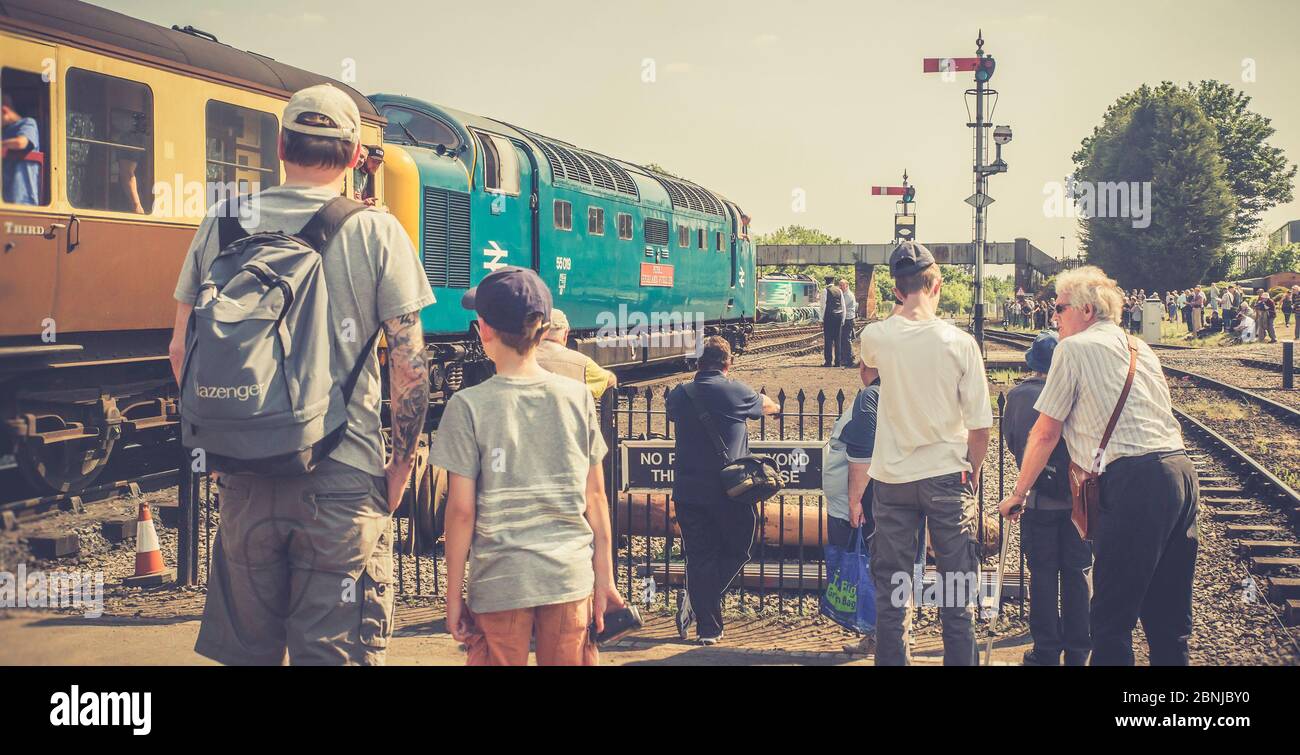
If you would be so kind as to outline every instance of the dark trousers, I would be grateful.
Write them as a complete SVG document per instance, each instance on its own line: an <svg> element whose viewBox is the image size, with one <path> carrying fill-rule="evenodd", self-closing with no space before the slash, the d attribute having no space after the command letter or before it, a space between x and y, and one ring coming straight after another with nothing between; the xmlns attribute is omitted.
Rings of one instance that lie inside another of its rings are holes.
<svg viewBox="0 0 1300 755"><path fill-rule="evenodd" d="M850 321L846 321L841 324L839 343L838 364L845 367L853 367L853 355L851 343L853 336L853 323Z"/></svg>
<svg viewBox="0 0 1300 755"><path fill-rule="evenodd" d="M827 312L823 324L824 348L824 366L833 366L838 364L837 355L842 325L842 314Z"/></svg>
<svg viewBox="0 0 1300 755"><path fill-rule="evenodd" d="M1071 510L1027 509L1021 521L1021 537L1031 578L1030 589L1030 628L1036 656L1049 663L1058 663L1063 650L1067 665L1085 665L1091 647L1089 613L1091 593L1092 552L1090 546L1080 538L1071 520Z"/></svg>
<svg viewBox="0 0 1300 755"><path fill-rule="evenodd" d="M674 502L677 522L681 531L686 560L686 588L696 619L698 637L717 637L723 632L722 597L749 558L757 522L757 507L724 500L705 503Z"/></svg>
<svg viewBox="0 0 1300 755"><path fill-rule="evenodd" d="M1094 593L1091 604L1092 665L1133 665L1132 632L1140 618L1147 638L1151 665L1189 665L1188 642L1192 629L1192 583L1198 547L1197 516L1200 489L1193 465L1183 450L1120 459L1110 464L1101 479L1102 504L1094 541Z"/></svg>

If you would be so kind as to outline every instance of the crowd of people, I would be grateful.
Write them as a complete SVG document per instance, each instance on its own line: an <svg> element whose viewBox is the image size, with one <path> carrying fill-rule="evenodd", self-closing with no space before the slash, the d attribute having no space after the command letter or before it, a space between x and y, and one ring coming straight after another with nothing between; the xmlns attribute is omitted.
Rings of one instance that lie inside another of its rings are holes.
<svg viewBox="0 0 1300 755"><path fill-rule="evenodd" d="M1237 284L1194 286L1187 290L1148 293L1142 288L1122 292L1117 323L1122 330L1140 335L1145 320L1158 316L1159 321L1180 323L1193 336L1204 338L1222 333L1241 343L1267 340L1274 343L1278 342L1276 322L1280 313L1283 320L1282 332L1285 336L1295 319L1293 338L1300 340L1300 284L1276 294L1267 290L1250 292ZM1011 326L1041 330L1051 327L1054 297L1035 299L1019 291L1014 299L1009 298L1003 302L1003 321Z"/></svg>
<svg viewBox="0 0 1300 755"><path fill-rule="evenodd" d="M294 93L279 133L287 180L258 194L261 212L255 221L215 212L202 221L180 272L171 356L178 383L190 369L192 315L209 298L217 259L253 249L286 228L300 228L296 243L316 243L333 332L384 333L388 350L390 431L380 432L381 388L374 339L332 337L327 384L343 387L340 426L297 475L271 477L217 469L222 511L196 652L235 664L382 664L393 626L391 518L410 479L429 401L429 376L418 312L435 299L408 238L392 215L338 195L341 177L361 164L360 117L352 98L326 84ZM1158 361L1146 344L1123 333L1126 297L1098 268L1084 267L1060 275L1055 300L1033 303L1060 332L1041 335L1025 356L1034 376L1010 393L1003 425L1021 473L1000 511L1023 525L1033 591L1029 664L1132 664L1132 631L1141 619L1154 663L1187 664L1199 493ZM626 606L615 585L611 529L601 461L607 453L595 401L615 380L587 357L566 347L569 324L540 276L526 268L506 267L490 273L460 300L475 316L493 376L450 397L429 451L429 463L449 473L446 509L447 627L474 665L545 665L594 665L606 615ZM829 281L823 300L828 365L855 365L864 388L835 421L824 465L829 547L846 548L857 538L867 541L877 624L851 651L875 650L877 665L909 664L913 600L898 600L898 581L910 579L928 537L943 586L979 581L976 498L994 421L982 354L973 337L938 316L943 274L927 248L909 240L889 257L896 301L892 315L862 328L857 362L844 338L856 306L846 281ZM705 340L694 377L667 394L667 417L675 423L672 502L686 557L686 587L675 619L679 633L709 646L724 640L723 596L750 557L759 518L754 504L735 501L720 480L721 467L748 455L748 421L780 412L776 402L729 376L733 356L726 339ZM945 664L974 665L976 589L939 595ZM1072 465L1099 477L1103 501L1099 524L1084 541L1071 523L1064 470Z"/></svg>

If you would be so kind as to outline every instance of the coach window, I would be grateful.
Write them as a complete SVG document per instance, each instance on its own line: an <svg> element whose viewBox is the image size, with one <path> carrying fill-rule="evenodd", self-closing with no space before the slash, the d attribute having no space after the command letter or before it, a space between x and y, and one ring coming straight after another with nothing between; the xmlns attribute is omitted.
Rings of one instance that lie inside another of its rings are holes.
<svg viewBox="0 0 1300 755"><path fill-rule="evenodd" d="M683 248L689 248L690 244L690 236L689 229L684 225L678 225L678 245Z"/></svg>
<svg viewBox="0 0 1300 755"><path fill-rule="evenodd" d="M3 169L0 173L0 194L5 204L44 206L50 204L49 161L49 136L50 114L49 87L40 74L11 68L0 69L0 97L3 101L4 120L3 135Z"/></svg>
<svg viewBox="0 0 1300 755"><path fill-rule="evenodd" d="M69 69L67 80L67 190L70 203L77 208L148 214L152 208L153 164L152 91L145 84L80 69Z"/></svg>
<svg viewBox="0 0 1300 755"><path fill-rule="evenodd" d="M206 107L206 164L207 200L208 204L233 193L248 194L279 185L280 177L278 150L278 121L275 115L214 100L209 100Z"/></svg>
<svg viewBox="0 0 1300 755"><path fill-rule="evenodd" d="M603 236L605 232L604 229L604 212L603 208L595 207L588 207L588 234L594 236Z"/></svg>
<svg viewBox="0 0 1300 755"><path fill-rule="evenodd" d="M568 231L572 229L572 207L570 202L561 200L554 200L554 228L561 230Z"/></svg>
<svg viewBox="0 0 1300 755"><path fill-rule="evenodd" d="M506 137L475 131L483 148L484 176L484 187L487 192L518 196L520 192L519 162L513 143Z"/></svg>
<svg viewBox="0 0 1300 755"><path fill-rule="evenodd" d="M617 213L618 234L619 240L629 240L633 238L633 225L632 216L627 213Z"/></svg>

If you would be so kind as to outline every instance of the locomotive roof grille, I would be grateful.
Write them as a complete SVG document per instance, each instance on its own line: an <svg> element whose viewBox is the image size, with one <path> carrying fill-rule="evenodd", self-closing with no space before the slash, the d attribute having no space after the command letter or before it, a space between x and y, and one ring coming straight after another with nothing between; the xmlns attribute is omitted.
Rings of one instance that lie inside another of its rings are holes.
<svg viewBox="0 0 1300 755"><path fill-rule="evenodd" d="M598 187L639 198L639 192L635 183L623 169L611 160L530 132L523 131L538 145L550 164L554 177Z"/></svg>
<svg viewBox="0 0 1300 755"><path fill-rule="evenodd" d="M668 194L674 208L682 207L713 215L725 216L721 202L710 192L686 182L672 179L653 173L649 174L662 185Z"/></svg>

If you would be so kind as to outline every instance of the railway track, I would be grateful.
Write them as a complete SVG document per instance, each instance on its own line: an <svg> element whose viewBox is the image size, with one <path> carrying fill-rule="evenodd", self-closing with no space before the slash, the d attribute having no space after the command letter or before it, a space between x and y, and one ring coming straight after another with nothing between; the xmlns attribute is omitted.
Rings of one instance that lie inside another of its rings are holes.
<svg viewBox="0 0 1300 755"><path fill-rule="evenodd" d="M106 473L113 481L95 484L79 491L36 495L23 495L32 492L17 476L15 470L5 470L11 484L0 485L0 530L13 529L26 522L57 511L81 512L87 503L140 496L145 493L176 485L178 466L172 458L178 452L176 442L171 442L153 446L141 446L122 449L128 454L116 462Z"/></svg>
<svg viewBox="0 0 1300 755"><path fill-rule="evenodd" d="M1201 421L1178 408L1173 411L1187 434L1236 473L1237 478L1202 474L1206 459L1191 454L1200 474L1202 515L1222 525L1238 553L1243 571L1242 590L1252 591L1282 625L1293 627L1300 624L1300 494L1247 451ZM1294 650L1300 655L1295 632L1288 631ZM1250 602L1252 597L1243 594L1243 600Z"/></svg>

